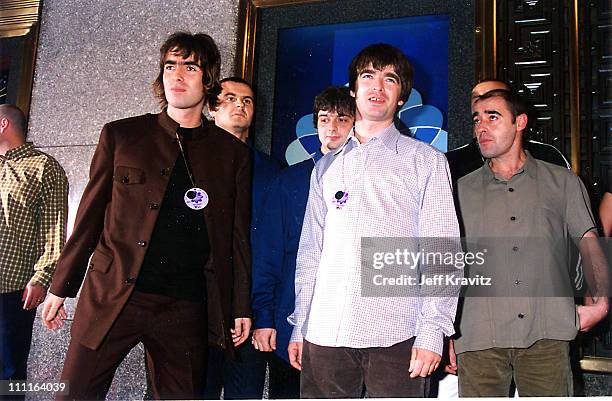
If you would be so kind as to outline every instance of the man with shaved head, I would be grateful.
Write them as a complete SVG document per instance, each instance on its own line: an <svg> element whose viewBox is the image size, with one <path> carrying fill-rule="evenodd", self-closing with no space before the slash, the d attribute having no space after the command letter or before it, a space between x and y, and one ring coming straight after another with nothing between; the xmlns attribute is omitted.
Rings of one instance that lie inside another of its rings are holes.
<svg viewBox="0 0 612 401"><path fill-rule="evenodd" d="M446 155L453 180L455 182L460 178L479 168L483 165L483 159L480 154L477 141L474 136L470 143L469 143L446 153ZM568 168L570 168L569 162L557 148L552 145L526 139L524 142L524 148L531 153L534 158L545 161ZM471 93L471 103L473 108L475 102L479 97L492 90L498 89L509 90L511 89L510 85L504 81L496 79L484 79L474 86Z"/></svg>
<svg viewBox="0 0 612 401"><path fill-rule="evenodd" d="M36 309L44 300L66 236L66 226L68 183L64 170L54 158L34 148L32 143L25 141L25 117L22 111L13 105L0 105L0 297L0 340L1 380L26 380L28 358Z"/></svg>

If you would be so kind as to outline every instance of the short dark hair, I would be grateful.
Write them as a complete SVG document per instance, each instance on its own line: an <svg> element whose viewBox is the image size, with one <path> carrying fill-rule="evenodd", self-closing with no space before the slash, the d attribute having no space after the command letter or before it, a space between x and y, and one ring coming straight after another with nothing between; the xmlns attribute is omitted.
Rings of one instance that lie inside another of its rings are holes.
<svg viewBox="0 0 612 401"><path fill-rule="evenodd" d="M170 52L175 52L184 59L194 56L195 62L199 64L203 71L202 81L204 86L206 99L218 90L221 60L219 50L213 39L209 35L202 33L191 34L191 33L179 31L170 35L160 48L159 74L153 84L153 90L162 107L167 107L167 100L165 96L163 81L164 65L166 59L166 55Z"/></svg>
<svg viewBox="0 0 612 401"><path fill-rule="evenodd" d="M225 82L233 82L243 84L249 87L251 91L255 94L255 91L251 84L246 80L240 77L236 76L230 76L232 77L227 77L220 80L217 88L215 88L219 90L214 92L210 92L210 96L207 98L209 110L212 110L216 108L218 104L218 97L222 90L221 85Z"/></svg>
<svg viewBox="0 0 612 401"><path fill-rule="evenodd" d="M505 102L513 117L512 123L515 123L518 115L525 114L529 117L529 108L527 103L522 97L515 93L507 90L501 89L494 89L476 98L476 102L494 97L501 97Z"/></svg>
<svg viewBox="0 0 612 401"><path fill-rule="evenodd" d="M313 121L315 128L318 128L318 114L320 110L331 111L353 117L355 117L355 99L351 96L348 88L343 86L330 86L317 95L314 100L313 113Z"/></svg>
<svg viewBox="0 0 612 401"><path fill-rule="evenodd" d="M14 105L10 104L2 104L0 107L0 118L7 118L13 126L15 130L19 134L25 139L26 119L25 115L21 109Z"/></svg>
<svg viewBox="0 0 612 401"><path fill-rule="evenodd" d="M407 58L401 50L388 44L378 43L367 47L360 51L353 59L349 67L349 86L351 91L356 92L356 82L360 73L371 65L374 69L381 70L388 66L392 66L399 77L401 82L401 88L400 99L405 103L410 94L413 83L413 69Z"/></svg>

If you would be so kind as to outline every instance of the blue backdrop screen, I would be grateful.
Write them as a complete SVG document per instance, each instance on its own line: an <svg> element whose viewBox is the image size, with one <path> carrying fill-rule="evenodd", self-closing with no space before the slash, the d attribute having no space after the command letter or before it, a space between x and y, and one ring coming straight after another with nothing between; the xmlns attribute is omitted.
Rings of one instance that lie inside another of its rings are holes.
<svg viewBox="0 0 612 401"><path fill-rule="evenodd" d="M402 49L414 67L414 87L422 96L422 103L437 108L443 115L442 129L447 131L448 97L448 45L449 19L447 15L432 15L326 25L280 29L278 35L277 63L273 113L272 156L279 160L285 160L285 151L288 145L296 139L296 125L299 119L311 113L314 97L329 85L346 85L348 81L348 67L353 57L363 48L373 43L387 43Z"/></svg>

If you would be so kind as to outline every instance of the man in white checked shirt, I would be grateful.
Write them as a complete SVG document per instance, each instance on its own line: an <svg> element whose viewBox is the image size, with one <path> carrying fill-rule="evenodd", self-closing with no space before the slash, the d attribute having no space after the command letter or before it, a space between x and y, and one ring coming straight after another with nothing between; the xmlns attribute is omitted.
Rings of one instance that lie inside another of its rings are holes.
<svg viewBox="0 0 612 401"><path fill-rule="evenodd" d="M312 172L309 196L297 259L296 274L296 304L294 314L289 318L294 328L288 351L292 365L301 371L301 398L322 398L361 397L364 385L370 397L423 397L428 393L428 376L440 365L443 337L452 335L458 292L458 288L438 292L416 286L411 296L369 296L363 294L367 272L361 260L362 237L459 238L459 230L454 208L448 167L444 155L426 144L400 134L393 124L395 112L408 98L412 85L412 67L400 50L384 43L364 48L353 60L349 68L349 85L357 106L355 126L344 146L320 160ZM426 275L432 272L419 265L419 272Z"/></svg>

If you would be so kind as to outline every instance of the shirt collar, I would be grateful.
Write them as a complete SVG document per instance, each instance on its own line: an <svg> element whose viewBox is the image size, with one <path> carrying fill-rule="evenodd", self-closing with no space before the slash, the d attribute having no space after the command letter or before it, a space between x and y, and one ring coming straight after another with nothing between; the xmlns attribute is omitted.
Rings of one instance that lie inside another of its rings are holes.
<svg viewBox="0 0 612 401"><path fill-rule="evenodd" d="M534 158L530 155L529 151L525 150L526 158L524 165L519 169L515 175L516 176L525 172L530 178L535 179L537 170L537 165ZM497 179L489 164L490 159L486 159L483 167L484 177L486 181ZM511 179L515 177L513 176Z"/></svg>
<svg viewBox="0 0 612 401"><path fill-rule="evenodd" d="M167 134L174 138L177 131L180 125L170 117L167 113L167 109L164 109L158 116L158 122ZM205 137L208 133L207 127L210 123L206 117L203 114L201 118L202 123L199 127L195 128L193 132L193 139L197 140Z"/></svg>
<svg viewBox="0 0 612 401"><path fill-rule="evenodd" d="M311 155L315 163L320 160L323 156L323 154L319 147L315 152Z"/></svg>
<svg viewBox="0 0 612 401"><path fill-rule="evenodd" d="M1 157L7 160L16 160L24 157L30 154L34 150L34 146L32 142L27 142L17 147L11 149L6 152L5 156L0 156Z"/></svg>
<svg viewBox="0 0 612 401"><path fill-rule="evenodd" d="M390 125L373 136L368 143L374 143L379 141L390 150L398 154L397 145L398 141L401 134L392 122ZM355 128L353 127L350 132L347 140L344 145L340 147L334 154L335 156L346 149L348 151L354 147L361 145L359 141L355 135Z"/></svg>

